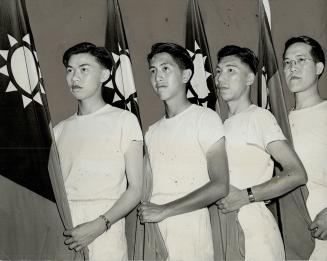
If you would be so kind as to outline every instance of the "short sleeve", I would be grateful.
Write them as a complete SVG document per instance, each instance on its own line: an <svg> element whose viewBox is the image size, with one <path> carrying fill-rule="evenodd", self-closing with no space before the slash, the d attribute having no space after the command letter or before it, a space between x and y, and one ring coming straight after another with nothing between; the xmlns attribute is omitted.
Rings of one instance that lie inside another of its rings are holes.
<svg viewBox="0 0 327 261"><path fill-rule="evenodd" d="M286 140L286 139L280 127L277 122L277 121L270 111L263 109L259 109L254 115L254 124L256 129L256 133L259 137L265 150L267 146L271 142L275 141Z"/></svg>
<svg viewBox="0 0 327 261"><path fill-rule="evenodd" d="M208 151L211 146L223 137L224 137L224 134L222 122L220 117L217 113L210 109L205 109L204 113L201 116L199 120L198 128L198 137L199 143L205 153Z"/></svg>
<svg viewBox="0 0 327 261"><path fill-rule="evenodd" d="M62 132L64 125L64 121L63 121L59 123L53 128L53 130L56 143L57 142Z"/></svg>
<svg viewBox="0 0 327 261"><path fill-rule="evenodd" d="M135 115L127 111L125 111L121 114L123 114L123 124L122 129L121 144L121 148L123 153L127 152L129 146L132 141L143 141L143 137L141 129L138 121Z"/></svg>

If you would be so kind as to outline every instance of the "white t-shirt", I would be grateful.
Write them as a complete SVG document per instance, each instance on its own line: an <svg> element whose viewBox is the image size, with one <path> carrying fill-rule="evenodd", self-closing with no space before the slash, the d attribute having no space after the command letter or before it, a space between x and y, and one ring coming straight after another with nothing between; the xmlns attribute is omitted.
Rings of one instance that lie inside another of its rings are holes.
<svg viewBox="0 0 327 261"><path fill-rule="evenodd" d="M245 110L225 120L224 125L226 140L226 148L228 157L230 173L230 183L238 188L242 189L260 184L271 179L272 177L274 164L266 150L267 145L273 141L284 140L286 139L281 129L273 115L267 110L261 108L255 105L251 105Z"/></svg>
<svg viewBox="0 0 327 261"><path fill-rule="evenodd" d="M167 202L181 197L199 188L209 181L206 157L206 153L210 147L212 145L224 136L222 124L221 120L217 113L210 109L191 104L186 110L171 118L164 117L149 128L145 138L149 153L153 176L153 187L152 200L161 195L169 195Z"/></svg>
<svg viewBox="0 0 327 261"><path fill-rule="evenodd" d="M135 140L142 141L142 133L137 119L132 113L112 106L107 104L95 112L87 115L79 115L75 114L58 124L54 129L66 191L69 200L110 199L119 199L121 195L126 189L126 182L124 154L128 149L130 143Z"/></svg>
<svg viewBox="0 0 327 261"><path fill-rule="evenodd" d="M290 111L289 118L292 134L295 150L299 156L306 170L308 177L308 181L307 186L309 191L309 195L307 201L307 205L308 211L312 219L325 208L327 207L327 141L327 100L314 106L298 110ZM315 248L309 260L317 260L322 261L327 260L327 240L315 240Z"/></svg>

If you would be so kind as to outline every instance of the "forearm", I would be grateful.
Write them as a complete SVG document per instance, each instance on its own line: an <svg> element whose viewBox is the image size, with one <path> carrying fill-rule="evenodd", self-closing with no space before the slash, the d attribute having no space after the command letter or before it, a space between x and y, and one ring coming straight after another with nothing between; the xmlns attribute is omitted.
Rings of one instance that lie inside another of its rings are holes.
<svg viewBox="0 0 327 261"><path fill-rule="evenodd" d="M281 196L298 187L306 183L305 175L296 175L300 172L304 172L304 169L299 168L293 169L289 168L285 169L277 175L268 181L264 183L252 187L252 191L256 201L262 201L267 200Z"/></svg>
<svg viewBox="0 0 327 261"><path fill-rule="evenodd" d="M215 181L211 181L206 184L198 189L183 197L174 201L165 204L166 216L168 217L185 213L189 212L206 207L214 202L219 199L227 195L228 189L226 185Z"/></svg>
<svg viewBox="0 0 327 261"><path fill-rule="evenodd" d="M127 189L115 203L109 210L102 214L107 217L111 224L113 224L119 220L124 217L136 206L140 203L141 197L141 193L142 193L141 189L130 187L127 188Z"/></svg>

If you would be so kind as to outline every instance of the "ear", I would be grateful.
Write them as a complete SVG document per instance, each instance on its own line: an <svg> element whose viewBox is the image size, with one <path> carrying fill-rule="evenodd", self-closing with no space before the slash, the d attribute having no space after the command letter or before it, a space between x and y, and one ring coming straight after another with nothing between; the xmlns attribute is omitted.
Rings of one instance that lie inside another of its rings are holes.
<svg viewBox="0 0 327 261"><path fill-rule="evenodd" d="M186 84L190 79L192 75L192 73L191 69L184 69L183 72L183 76L182 74L183 79L183 83L184 83Z"/></svg>
<svg viewBox="0 0 327 261"><path fill-rule="evenodd" d="M253 72L249 72L247 78L246 85L248 86L252 86L254 82L255 78L255 76Z"/></svg>
<svg viewBox="0 0 327 261"><path fill-rule="evenodd" d="M111 73L109 69L103 69L101 75L100 82L102 83L108 80L110 76L110 72Z"/></svg>
<svg viewBox="0 0 327 261"><path fill-rule="evenodd" d="M319 75L323 72L324 66L325 65L321 62L317 62L319 63L316 63L316 74Z"/></svg>

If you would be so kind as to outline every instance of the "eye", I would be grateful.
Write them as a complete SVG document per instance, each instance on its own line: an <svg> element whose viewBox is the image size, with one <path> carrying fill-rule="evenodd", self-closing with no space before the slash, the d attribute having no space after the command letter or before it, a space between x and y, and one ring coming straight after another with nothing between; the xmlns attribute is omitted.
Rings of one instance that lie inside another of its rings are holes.
<svg viewBox="0 0 327 261"><path fill-rule="evenodd" d="M155 69L151 68L153 69L149 69L149 71L152 75L153 74L155 73Z"/></svg>
<svg viewBox="0 0 327 261"><path fill-rule="evenodd" d="M66 68L66 72L67 74L72 72L72 68Z"/></svg>
<svg viewBox="0 0 327 261"><path fill-rule="evenodd" d="M285 66L289 66L291 64L291 60L284 60L283 63L284 68Z"/></svg>
<svg viewBox="0 0 327 261"><path fill-rule="evenodd" d="M227 70L229 73L234 72L234 69L232 68L228 68Z"/></svg>
<svg viewBox="0 0 327 261"><path fill-rule="evenodd" d="M164 66L163 69L164 72L167 72L169 68L167 67L169 66Z"/></svg>
<svg viewBox="0 0 327 261"><path fill-rule="evenodd" d="M221 74L222 70L221 72L221 69L216 69L216 74L218 74L216 75Z"/></svg>
<svg viewBox="0 0 327 261"><path fill-rule="evenodd" d="M307 59L304 57L298 57L297 59L297 63L301 64L302 66L304 64Z"/></svg>
<svg viewBox="0 0 327 261"><path fill-rule="evenodd" d="M85 67L82 67L81 70L83 72L88 72L89 69Z"/></svg>

